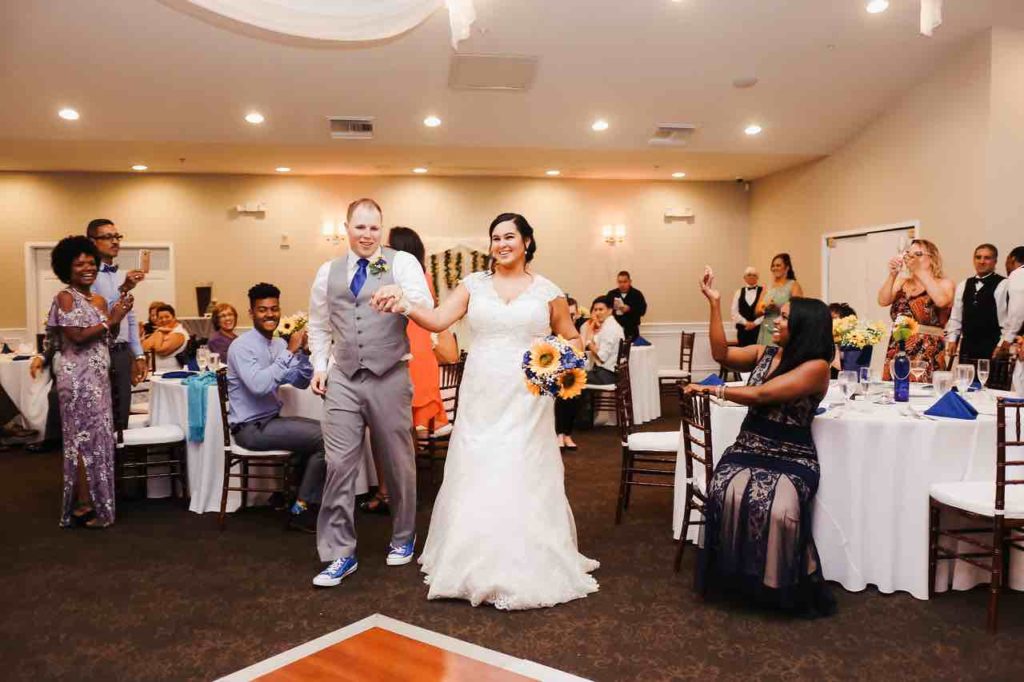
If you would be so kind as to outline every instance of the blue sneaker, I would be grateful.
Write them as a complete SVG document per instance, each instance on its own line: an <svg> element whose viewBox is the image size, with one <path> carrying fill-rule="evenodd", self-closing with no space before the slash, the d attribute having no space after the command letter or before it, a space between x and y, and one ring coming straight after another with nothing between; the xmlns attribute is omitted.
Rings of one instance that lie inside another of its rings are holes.
<svg viewBox="0 0 1024 682"><path fill-rule="evenodd" d="M313 579L313 585L321 587L330 587L337 586L346 577L357 570L358 566L358 562L355 556L340 558L334 561Z"/></svg>
<svg viewBox="0 0 1024 682"><path fill-rule="evenodd" d="M414 557L414 548L416 539L415 535L412 540L402 545L397 546L393 543L389 543L388 553L386 559L387 566L396 566L408 564Z"/></svg>

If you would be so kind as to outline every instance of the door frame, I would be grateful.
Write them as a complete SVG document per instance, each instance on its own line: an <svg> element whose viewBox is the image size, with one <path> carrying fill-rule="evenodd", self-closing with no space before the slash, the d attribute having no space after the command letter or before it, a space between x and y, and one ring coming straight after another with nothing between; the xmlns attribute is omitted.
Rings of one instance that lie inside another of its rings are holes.
<svg viewBox="0 0 1024 682"><path fill-rule="evenodd" d="M824 301L828 302L830 298L829 283L830 268L829 249L829 240L838 238L860 236L874 233L894 231L905 229L911 230L914 239L922 237L920 220L907 220L883 225L879 225L844 231L829 232L822 235L821 246L822 267L821 272L821 289Z"/></svg>
<svg viewBox="0 0 1024 682"><path fill-rule="evenodd" d="M30 338L34 339L35 335L44 332L39 328L40 320L37 319L38 301L37 291L35 287L37 276L35 252L40 249L53 249L58 241L32 241L24 243L26 307L26 320L25 329ZM153 241L140 241L138 242L123 242L122 247L131 248L168 249L169 258L169 279L173 291L176 287L175 274L175 258L173 242Z"/></svg>

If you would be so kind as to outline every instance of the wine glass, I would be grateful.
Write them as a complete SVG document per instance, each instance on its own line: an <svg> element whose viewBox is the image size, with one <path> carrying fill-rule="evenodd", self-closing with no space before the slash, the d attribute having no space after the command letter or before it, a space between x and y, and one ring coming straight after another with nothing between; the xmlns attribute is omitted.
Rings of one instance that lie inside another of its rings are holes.
<svg viewBox="0 0 1024 682"><path fill-rule="evenodd" d="M858 373L853 371L840 371L838 378L838 384L844 396L844 402L848 403L850 398L856 390L858 379Z"/></svg>
<svg viewBox="0 0 1024 682"><path fill-rule="evenodd" d="M954 380L959 393L966 398L970 386L974 380L975 370L972 364L961 363L956 365L954 369Z"/></svg>
<svg viewBox="0 0 1024 682"><path fill-rule="evenodd" d="M985 392L985 387L990 371L990 360L986 359L980 359L977 363L976 373L979 381L981 384L981 392Z"/></svg>
<svg viewBox="0 0 1024 682"><path fill-rule="evenodd" d="M910 274L906 261L906 253L910 245L910 241L906 234L901 234L898 240L896 256L900 258L903 264L899 275L902 277L908 278Z"/></svg>
<svg viewBox="0 0 1024 682"><path fill-rule="evenodd" d="M210 352L208 348L204 346L202 346L197 349L197 363L201 371L205 371L209 368L210 360Z"/></svg>
<svg viewBox="0 0 1024 682"><path fill-rule="evenodd" d="M914 382L920 382L927 372L928 363L923 360L911 360L910 371L911 377Z"/></svg>

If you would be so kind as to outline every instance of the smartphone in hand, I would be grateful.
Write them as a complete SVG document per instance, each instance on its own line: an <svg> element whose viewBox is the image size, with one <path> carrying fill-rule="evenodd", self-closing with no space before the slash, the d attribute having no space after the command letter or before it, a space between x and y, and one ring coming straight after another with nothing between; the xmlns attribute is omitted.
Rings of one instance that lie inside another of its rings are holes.
<svg viewBox="0 0 1024 682"><path fill-rule="evenodd" d="M141 249L139 252L139 260L138 269L142 272L147 274L150 272L151 260L151 250L147 249Z"/></svg>

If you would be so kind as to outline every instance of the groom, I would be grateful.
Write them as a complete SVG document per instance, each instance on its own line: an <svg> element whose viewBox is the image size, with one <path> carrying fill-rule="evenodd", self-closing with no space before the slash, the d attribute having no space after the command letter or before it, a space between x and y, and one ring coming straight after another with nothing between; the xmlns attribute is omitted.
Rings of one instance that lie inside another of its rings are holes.
<svg viewBox="0 0 1024 682"><path fill-rule="evenodd" d="M372 294L384 285L398 284L413 305L434 306L422 269L414 256L381 246L383 213L375 200L363 198L348 207L346 224L349 254L326 263L318 270L311 293L308 333L314 371L312 391L326 397L323 427L327 473L317 530L317 542L320 559L330 564L313 579L313 585L332 588L357 569L354 506L356 476L363 463L364 430L369 427L372 447L380 462L392 500L393 532L386 560L388 565L403 565L412 561L415 541L416 480L411 418L412 391L407 363L411 355L406 331L407 319L399 314L378 312L369 307ZM333 356L334 364L328 368L328 359Z"/></svg>

